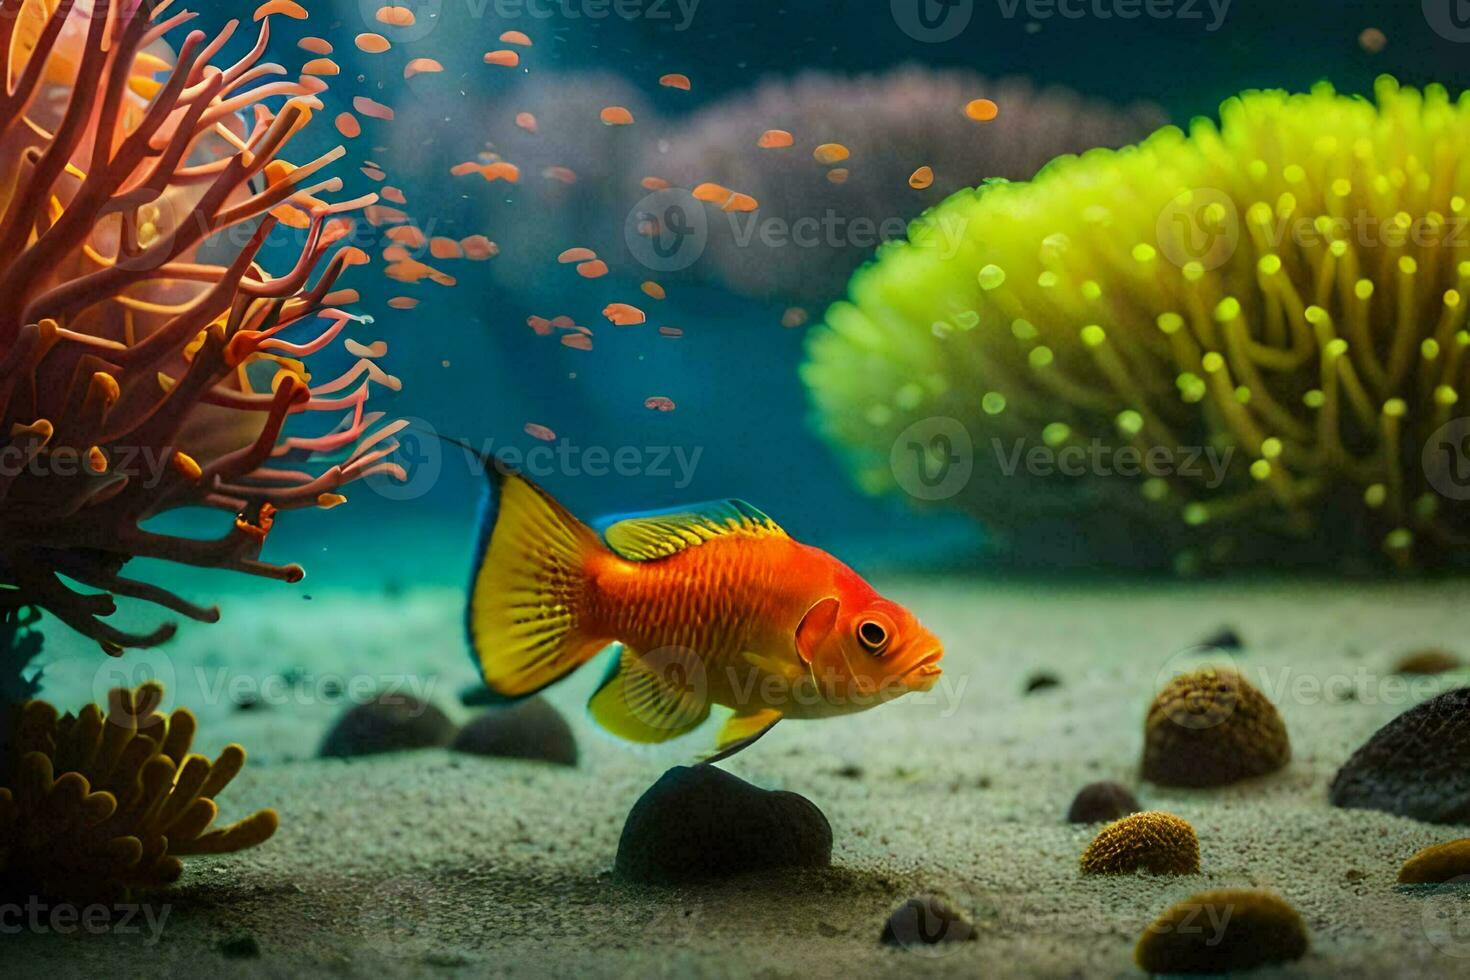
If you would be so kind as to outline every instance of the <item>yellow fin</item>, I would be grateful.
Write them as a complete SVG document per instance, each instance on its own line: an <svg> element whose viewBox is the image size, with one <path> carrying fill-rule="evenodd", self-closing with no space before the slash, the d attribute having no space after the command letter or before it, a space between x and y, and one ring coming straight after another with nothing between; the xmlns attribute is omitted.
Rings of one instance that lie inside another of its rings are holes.
<svg viewBox="0 0 1470 980"><path fill-rule="evenodd" d="M629 741L645 744L661 743L688 733L705 721L711 711L702 685L703 669L692 653L678 654L650 662L621 644L615 652L603 683L588 702L588 710L595 721L607 731Z"/></svg>
<svg viewBox="0 0 1470 980"><path fill-rule="evenodd" d="M786 537L785 531L760 510L743 501L731 499L713 502L675 511L651 513L624 518L608 526L604 533L606 544L619 555L632 561L648 561L664 558L717 537L733 534Z"/></svg>
<svg viewBox="0 0 1470 980"><path fill-rule="evenodd" d="M783 714L779 709L766 707L736 713L723 724L716 738L715 754L703 761L707 764L727 759L757 741L782 719Z"/></svg>
<svg viewBox="0 0 1470 980"><path fill-rule="evenodd" d="M486 512L482 550L471 591L467 620L469 639L488 689L503 698L517 698L536 693L596 655L609 641L590 634L584 627L588 561L601 547L594 532L559 505L550 495L519 475L500 473L493 464L486 466L493 485Z"/></svg>

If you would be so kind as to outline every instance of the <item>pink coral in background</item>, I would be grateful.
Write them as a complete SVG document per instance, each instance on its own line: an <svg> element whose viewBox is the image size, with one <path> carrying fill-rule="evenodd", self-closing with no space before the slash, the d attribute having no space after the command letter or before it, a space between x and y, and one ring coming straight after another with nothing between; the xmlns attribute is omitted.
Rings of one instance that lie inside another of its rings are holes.
<svg viewBox="0 0 1470 980"><path fill-rule="evenodd" d="M376 201L372 196L330 204L319 196L342 190L327 170L344 155L340 147L298 167L283 159L285 149L320 109L320 82L287 80L285 68L265 61L271 18L261 20L257 42L238 62L216 63L239 25L233 21L214 38L192 30L171 53L163 40L195 17L167 0L0 0L0 52L8 52L0 95L0 457L0 607L38 606L113 652L166 641L174 624L136 635L105 623L119 597L143 600L196 620L214 621L219 613L121 573L130 558L146 557L296 581L303 569L264 563L258 557L278 509L336 506L343 484L372 473L403 474L386 459L402 426L366 409L373 386L399 387L375 362L384 345L344 340L354 363L340 376L317 378L307 364L360 320L336 306L356 300L352 291L332 292L340 273L365 258L356 247L335 248L354 228L346 214ZM223 535L204 540L160 534L139 525L160 512L201 506L226 513ZM257 261L274 229L294 227L303 242L293 266L277 277ZM314 435L287 434L288 419L308 413L321 418ZM63 577L96 591L77 592ZM311 462L331 453L340 463Z"/></svg>

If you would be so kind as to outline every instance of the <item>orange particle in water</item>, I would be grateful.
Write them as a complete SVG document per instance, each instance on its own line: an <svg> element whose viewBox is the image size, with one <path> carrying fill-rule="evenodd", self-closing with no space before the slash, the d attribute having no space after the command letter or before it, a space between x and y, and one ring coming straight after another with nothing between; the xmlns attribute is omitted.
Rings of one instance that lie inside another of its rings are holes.
<svg viewBox="0 0 1470 980"><path fill-rule="evenodd" d="M850 155L848 148L839 143L827 143L819 146L813 152L814 159L820 164L829 166L848 159Z"/></svg>
<svg viewBox="0 0 1470 980"><path fill-rule="evenodd" d="M827 177L830 183L837 184L843 184L850 178L850 170L843 168L836 168L828 172Z"/></svg>
<svg viewBox="0 0 1470 980"><path fill-rule="evenodd" d="M999 109L996 103L988 99L974 99L965 106L965 114L971 120L979 122L988 122L997 118Z"/></svg>
<svg viewBox="0 0 1470 980"><path fill-rule="evenodd" d="M585 351L589 351L593 349L593 342L591 337L582 333L569 333L562 336L560 340L561 344L567 347Z"/></svg>
<svg viewBox="0 0 1470 980"><path fill-rule="evenodd" d="M558 315L551 320L550 324L554 327L561 329L573 329L577 326L572 318L566 315Z"/></svg>
<svg viewBox="0 0 1470 980"><path fill-rule="evenodd" d="M923 166L914 171L909 180L909 185L915 189L920 190L929 188L934 183L934 173L931 167Z"/></svg>
<svg viewBox="0 0 1470 980"><path fill-rule="evenodd" d="M545 318L535 315L533 315L527 318L527 325L539 336L548 336L554 331L551 322Z"/></svg>
<svg viewBox="0 0 1470 980"><path fill-rule="evenodd" d="M435 74L443 72L443 65L433 58L421 57L413 59L405 66L403 75L406 81L420 74Z"/></svg>
<svg viewBox="0 0 1470 980"><path fill-rule="evenodd" d="M757 210L759 206L757 200L749 195L735 192L723 206L725 212L748 213Z"/></svg>
<svg viewBox="0 0 1470 980"><path fill-rule="evenodd" d="M388 300L388 306L393 309L400 310L410 310L414 309L418 306L420 301L416 298L403 296L398 296Z"/></svg>
<svg viewBox="0 0 1470 980"><path fill-rule="evenodd" d="M422 231L413 225L401 225L390 229L386 234L387 239L403 246L414 249L422 248L426 243L426 239Z"/></svg>
<svg viewBox="0 0 1470 980"><path fill-rule="evenodd" d="M457 280L423 263L410 259L404 259L392 263L384 269L384 274L396 281L408 283L418 282L424 279L428 279L442 286L451 287L457 284Z"/></svg>
<svg viewBox="0 0 1470 980"><path fill-rule="evenodd" d="M632 113L623 106L608 106L601 110L600 119L604 125L617 126L631 125L635 122Z"/></svg>
<svg viewBox="0 0 1470 980"><path fill-rule="evenodd" d="M439 260L459 259L464 257L463 249L457 241L444 237L436 237L430 240L429 246L431 256Z"/></svg>
<svg viewBox="0 0 1470 980"><path fill-rule="evenodd" d="M361 125L353 114L346 112L342 112L336 117L335 124L337 129L342 136L349 139L357 138L361 133Z"/></svg>
<svg viewBox="0 0 1470 980"><path fill-rule="evenodd" d="M796 328L804 325L808 320L808 314L806 310L800 307L790 307L784 313L782 319L782 326L788 328Z"/></svg>
<svg viewBox="0 0 1470 980"><path fill-rule="evenodd" d="M483 261L494 257L499 254L499 247L485 236L481 235L474 235L461 240L460 244L467 258L473 261Z"/></svg>
<svg viewBox="0 0 1470 980"><path fill-rule="evenodd" d="M392 203L402 205L406 204L406 198L402 190L393 186L385 186L380 193L382 197Z"/></svg>
<svg viewBox="0 0 1470 980"><path fill-rule="evenodd" d="M590 261L585 261L577 266L577 273L584 278L591 279L600 278L608 274L609 269L606 263L598 258Z"/></svg>
<svg viewBox="0 0 1470 980"><path fill-rule="evenodd" d="M363 33L356 36L355 44L361 51L371 54L381 54L391 49L392 45L384 36L374 33Z"/></svg>
<svg viewBox="0 0 1470 980"><path fill-rule="evenodd" d="M503 43L529 47L534 45L531 38L523 32L516 30L507 30L500 35L499 40Z"/></svg>
<svg viewBox="0 0 1470 980"><path fill-rule="evenodd" d="M486 181L491 182L498 180L504 180L510 183L518 183L520 178L520 171L516 165L501 161L485 165L480 172Z"/></svg>
<svg viewBox="0 0 1470 980"><path fill-rule="evenodd" d="M684 91L690 91L691 87L691 82L688 76L680 73L670 73L662 76L659 80L660 86L678 89Z"/></svg>
<svg viewBox="0 0 1470 980"><path fill-rule="evenodd" d="M575 172L569 168L562 166L552 166L544 169L542 175L545 179L554 180L569 185L577 182L577 176Z"/></svg>
<svg viewBox="0 0 1470 980"><path fill-rule="evenodd" d="M479 173L482 165L474 161L467 161L454 165L450 171L453 176L465 176L471 173Z"/></svg>
<svg viewBox="0 0 1470 980"><path fill-rule="evenodd" d="M570 264L590 261L597 258L595 251L584 247L573 247L565 250L558 256L558 262L562 264Z"/></svg>
<svg viewBox="0 0 1470 980"><path fill-rule="evenodd" d="M279 14L288 18L303 21L308 19L308 13L301 5L293 0L268 0L256 8L252 21L257 22L271 15Z"/></svg>
<svg viewBox="0 0 1470 980"><path fill-rule="evenodd" d="M658 300L664 300L666 297L666 292L660 284L652 281L645 281L640 287L644 293L653 299Z"/></svg>
<svg viewBox="0 0 1470 980"><path fill-rule="evenodd" d="M397 27L410 27L416 24L416 16L413 10L407 7L391 5L387 5L377 11L375 17L378 22Z"/></svg>
<svg viewBox="0 0 1470 980"><path fill-rule="evenodd" d="M521 129L534 134L538 131L538 125L536 117L531 112L519 112L515 118L515 124Z"/></svg>
<svg viewBox="0 0 1470 980"><path fill-rule="evenodd" d="M734 192L724 186L710 182L706 182L697 186L692 193L693 198L702 202L716 204L722 206L734 196Z"/></svg>
<svg viewBox="0 0 1470 980"><path fill-rule="evenodd" d="M607 305L602 314L617 326L625 326L638 325L646 322L646 314L639 308L623 303L615 303Z"/></svg>
<svg viewBox="0 0 1470 980"><path fill-rule="evenodd" d="M1380 53L1385 49L1388 43L1388 39L1384 32L1377 28L1368 28L1359 33L1359 43L1363 50L1372 54Z"/></svg>
<svg viewBox="0 0 1470 980"><path fill-rule="evenodd" d="M662 412L669 412L674 411L676 406L672 399L662 396L652 396L645 400L644 405L646 409Z"/></svg>
<svg viewBox="0 0 1470 980"><path fill-rule="evenodd" d="M794 145L794 137L789 131L772 129L764 132L759 138L757 142L758 147L766 149L788 148Z"/></svg>
<svg viewBox="0 0 1470 980"><path fill-rule="evenodd" d="M663 326L659 328L659 333L663 336L670 338L676 339L683 336L683 329L672 326Z"/></svg>
<svg viewBox="0 0 1470 980"><path fill-rule="evenodd" d="M340 68L334 60L323 57L310 60L302 67L302 74L310 76L335 76L340 74Z"/></svg>
<svg viewBox="0 0 1470 980"><path fill-rule="evenodd" d="M376 182L380 182L386 179L386 173L378 168L371 166L365 166L359 169L363 175Z"/></svg>
<svg viewBox="0 0 1470 980"><path fill-rule="evenodd" d="M661 178L649 176L642 179L640 183L643 188L652 191L656 191L668 189L670 185L668 181Z"/></svg>
<svg viewBox="0 0 1470 980"><path fill-rule="evenodd" d="M520 62L520 57L517 52L505 49L485 53L484 60L486 64L504 67L517 67Z"/></svg>
<svg viewBox="0 0 1470 980"><path fill-rule="evenodd" d="M408 214L398 209L379 204L370 205L364 209L364 215L372 226L377 227L386 224L400 224L408 221Z"/></svg>
<svg viewBox="0 0 1470 980"><path fill-rule="evenodd" d="M334 49L332 44L328 41L319 37L309 36L301 39L297 45L302 49L311 53L319 55L328 55L332 53Z"/></svg>
<svg viewBox="0 0 1470 980"><path fill-rule="evenodd" d="M557 438L555 432L546 426L535 423L526 423L524 430L526 434L536 439L544 441L553 441Z"/></svg>
<svg viewBox="0 0 1470 980"><path fill-rule="evenodd" d="M356 96L353 100L354 109L361 115L384 121L392 121L395 117L394 110L390 107L364 96Z"/></svg>

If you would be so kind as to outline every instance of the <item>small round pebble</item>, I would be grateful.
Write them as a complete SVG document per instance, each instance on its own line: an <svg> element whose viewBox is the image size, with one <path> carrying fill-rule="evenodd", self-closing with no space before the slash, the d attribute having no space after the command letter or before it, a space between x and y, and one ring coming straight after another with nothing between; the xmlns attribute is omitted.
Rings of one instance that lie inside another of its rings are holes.
<svg viewBox="0 0 1470 980"><path fill-rule="evenodd" d="M907 949L949 943L976 941L977 935L974 926L945 900L936 896L924 895L907 900L890 914L880 936L880 943Z"/></svg>
<svg viewBox="0 0 1470 980"><path fill-rule="evenodd" d="M1025 682L1024 691L1028 695L1059 687L1062 682L1054 673L1042 671L1031 675Z"/></svg>
<svg viewBox="0 0 1470 980"><path fill-rule="evenodd" d="M375 700L354 705L344 712L323 740L319 752L321 757L350 757L405 750L447 746L455 736L455 725L437 706L409 695L398 693L384 693Z"/></svg>
<svg viewBox="0 0 1470 980"><path fill-rule="evenodd" d="M829 867L833 842L831 825L816 804L792 792L763 790L711 764L670 769L638 799L628 815L618 845L613 871L621 878L637 882L664 884L728 877L746 872L793 867Z"/></svg>
<svg viewBox="0 0 1470 980"><path fill-rule="evenodd" d="M1125 817L1106 826L1098 833L1081 858L1081 868L1084 874L1128 874L1144 871L1154 874L1190 875L1200 872L1200 854L1197 836L1192 826L1182 818L1159 811L1146 811Z"/></svg>
<svg viewBox="0 0 1470 980"><path fill-rule="evenodd" d="M1394 668L1396 673L1410 675L1437 675L1458 669L1463 666L1463 661L1457 656L1443 649L1431 648L1409 653L1400 659Z"/></svg>
<svg viewBox="0 0 1470 980"><path fill-rule="evenodd" d="M578 747L572 730L560 713L544 699L536 697L503 708L486 711L473 719L461 728L451 745L454 750L477 755L542 761L565 766L576 766L578 761Z"/></svg>
<svg viewBox="0 0 1470 980"><path fill-rule="evenodd" d="M1143 810L1132 791L1116 782L1104 781L1085 785L1075 796L1068 811L1067 820L1071 823L1100 823L1114 821Z"/></svg>
<svg viewBox="0 0 1470 980"><path fill-rule="evenodd" d="M1401 869L1398 880L1402 884L1419 884L1446 883L1470 875L1470 837L1424 848L1411 857Z"/></svg>

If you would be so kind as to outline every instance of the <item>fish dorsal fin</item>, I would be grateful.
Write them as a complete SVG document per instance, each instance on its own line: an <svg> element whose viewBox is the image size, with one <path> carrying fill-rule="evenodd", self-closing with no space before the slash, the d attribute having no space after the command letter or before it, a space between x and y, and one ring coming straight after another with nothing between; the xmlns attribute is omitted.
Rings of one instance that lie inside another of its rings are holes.
<svg viewBox="0 0 1470 980"><path fill-rule="evenodd" d="M729 499L660 512L618 518L604 530L604 538L609 548L624 558L634 561L649 561L664 558L718 537L729 535L786 537L785 531L763 512L741 500Z"/></svg>

